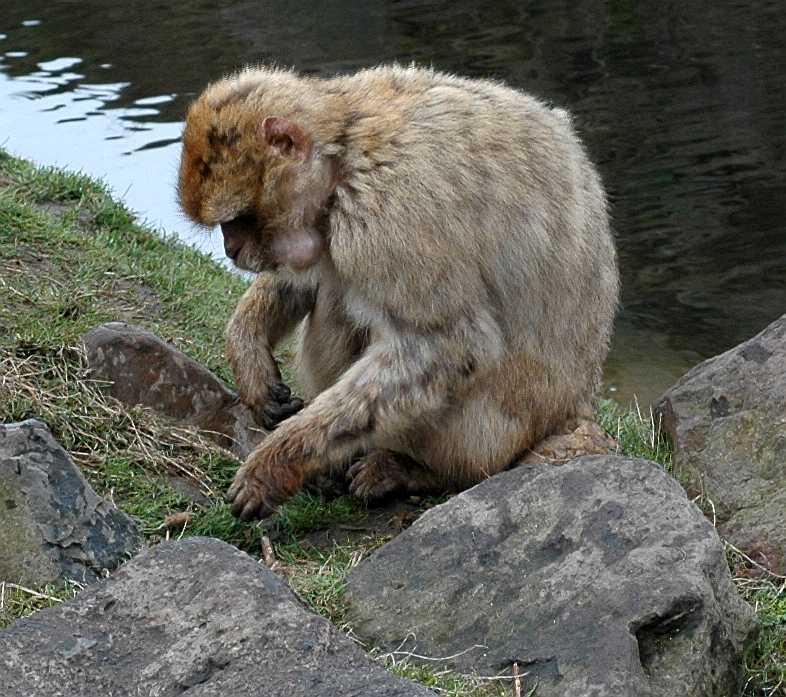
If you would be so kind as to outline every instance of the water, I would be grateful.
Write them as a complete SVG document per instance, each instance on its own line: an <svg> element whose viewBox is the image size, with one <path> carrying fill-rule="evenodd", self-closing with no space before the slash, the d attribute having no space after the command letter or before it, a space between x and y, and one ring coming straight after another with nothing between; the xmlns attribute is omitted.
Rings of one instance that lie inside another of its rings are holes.
<svg viewBox="0 0 786 697"><path fill-rule="evenodd" d="M654 399L690 366L747 338L786 311L786 47L786 19L780 2L697 3L569 0L533 2L330 0L323 2L176 0L141 2L2 0L0 19L0 145L40 163L63 165L103 177L147 220L171 230L205 250L221 257L220 240L195 231L178 212L173 195L180 125L187 104L206 82L247 63L274 60L312 73L329 74L391 60L415 61L473 76L498 77L572 110L604 178L612 201L623 282L623 304L606 373L607 388L621 401Z"/></svg>

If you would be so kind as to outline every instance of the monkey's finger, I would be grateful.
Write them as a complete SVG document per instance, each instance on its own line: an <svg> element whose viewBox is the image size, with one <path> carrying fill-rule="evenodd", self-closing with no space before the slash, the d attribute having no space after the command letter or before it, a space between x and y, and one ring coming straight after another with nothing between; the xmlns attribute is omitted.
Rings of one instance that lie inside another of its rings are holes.
<svg viewBox="0 0 786 697"><path fill-rule="evenodd" d="M278 402L287 402L291 396L291 389L283 382L279 382L270 387L270 394L273 399Z"/></svg>
<svg viewBox="0 0 786 697"><path fill-rule="evenodd" d="M263 410L262 420L265 427L269 429L275 428L278 423L286 419L299 411L303 406L303 401L298 398L294 398L287 402L279 404L269 404Z"/></svg>
<svg viewBox="0 0 786 697"><path fill-rule="evenodd" d="M374 491L374 487L371 483L364 481L362 476L353 479L349 486L349 491L351 495L364 501L367 502L379 497Z"/></svg>
<svg viewBox="0 0 786 697"><path fill-rule="evenodd" d="M304 405L304 403L302 399L295 397L279 405L280 411L288 417L292 415L302 409Z"/></svg>
<svg viewBox="0 0 786 697"><path fill-rule="evenodd" d="M243 500L238 502L237 506L233 506L233 513L241 520L247 522L257 518L257 512L259 507L257 502L252 500L244 504Z"/></svg>
<svg viewBox="0 0 786 697"><path fill-rule="evenodd" d="M394 478L376 475L366 465L365 461L361 460L350 469L354 471L349 487L350 494L367 502L383 500L389 497L401 488L400 483Z"/></svg>
<svg viewBox="0 0 786 697"><path fill-rule="evenodd" d="M275 512L275 506L268 503L263 499L255 498L247 502L243 501L238 502L237 506L233 506L233 513L242 521L248 521L267 518Z"/></svg>
<svg viewBox="0 0 786 697"><path fill-rule="evenodd" d="M229 488L226 492L224 496L225 502L230 503L234 501L238 494L241 487L241 485L236 479Z"/></svg>
<svg viewBox="0 0 786 697"><path fill-rule="evenodd" d="M358 460L347 469L345 475L347 481L354 480L357 475L364 469L365 463L363 460Z"/></svg>
<svg viewBox="0 0 786 697"><path fill-rule="evenodd" d="M225 494L225 501L228 503L232 503L239 496L246 485L246 476L247 468L244 464L238 470L235 475L234 479Z"/></svg>

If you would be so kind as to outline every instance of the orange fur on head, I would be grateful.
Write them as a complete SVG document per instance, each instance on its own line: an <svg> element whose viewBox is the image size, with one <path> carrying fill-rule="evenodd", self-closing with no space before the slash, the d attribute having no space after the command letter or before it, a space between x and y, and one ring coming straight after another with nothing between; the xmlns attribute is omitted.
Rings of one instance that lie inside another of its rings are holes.
<svg viewBox="0 0 786 697"><path fill-rule="evenodd" d="M326 241L318 229L338 180L336 160L320 146L319 128L314 125L314 115L292 105L295 76L283 71L261 71L252 82L246 72L210 86L189 109L184 132L179 182L179 196L182 209L196 223L210 227L221 224L227 253L240 268L257 271L286 266L301 271L316 264L326 246ZM297 83L303 103L314 103L303 95L309 84L300 79Z"/></svg>
<svg viewBox="0 0 786 697"><path fill-rule="evenodd" d="M265 167L265 144L258 134L258 129L250 127L248 109L241 109L235 104L227 104L219 108L214 107L205 99L199 99L189 110L184 133L179 182L179 199L184 212L194 221L207 226L212 226L234 218L253 207L260 193Z"/></svg>

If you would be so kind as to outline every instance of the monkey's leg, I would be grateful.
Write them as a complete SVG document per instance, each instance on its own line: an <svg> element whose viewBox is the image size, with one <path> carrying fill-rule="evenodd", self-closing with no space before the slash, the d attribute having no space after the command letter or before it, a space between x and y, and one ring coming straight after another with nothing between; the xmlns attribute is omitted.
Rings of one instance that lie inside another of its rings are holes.
<svg viewBox="0 0 786 697"><path fill-rule="evenodd" d="M443 488L444 481L436 474L404 455L385 450L374 450L358 459L347 471L347 478L351 480L349 489L351 494L367 501L380 499L396 494L426 494L440 492Z"/></svg>
<svg viewBox="0 0 786 697"><path fill-rule="evenodd" d="M458 317L439 331L380 333L385 338L369 346L365 353L343 374L337 383L317 396L304 410L287 420L258 446L239 470L226 496L233 504L232 511L244 519L268 515L301 487L306 475L328 469L333 462L345 461L353 454L369 450L375 441L390 441L404 433L421 420L442 413L449 403L450 394L465 387L483 359L498 351L498 338L492 334L490 320L480 321L473 317Z"/></svg>
<svg viewBox="0 0 786 697"><path fill-rule="evenodd" d="M283 383L280 372L272 353L278 343L313 307L316 295L315 288L308 286L298 286L276 274L260 272L241 299L226 328L226 352L236 380L241 400L252 407L264 426L270 429L302 408L302 401L292 397L288 386Z"/></svg>
<svg viewBox="0 0 786 697"><path fill-rule="evenodd" d="M525 451L546 436L559 430L570 420L588 413L586 395L580 388L549 371L543 364L525 355L510 355L496 367L485 372L460 399L455 397L450 407L438 420L425 420L414 428L401 447L417 461L427 463L430 470L440 475L448 488L461 489L471 486L507 468Z"/></svg>

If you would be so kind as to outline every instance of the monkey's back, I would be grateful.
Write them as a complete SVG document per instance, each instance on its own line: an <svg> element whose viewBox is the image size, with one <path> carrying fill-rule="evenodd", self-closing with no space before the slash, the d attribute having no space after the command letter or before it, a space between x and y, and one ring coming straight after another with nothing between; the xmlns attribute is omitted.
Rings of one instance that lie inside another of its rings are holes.
<svg viewBox="0 0 786 697"><path fill-rule="evenodd" d="M362 292L373 299L376 287L387 289L379 304L403 309L410 322L425 325L453 316L473 317L497 331L501 353L536 356L557 379L593 390L607 351L618 294L616 256L608 221L605 195L597 171L589 160L566 112L550 107L531 96L494 82L460 78L426 69L393 67L374 69L326 82L327 90L340 90L350 105L341 140L349 175L338 191L331 246L340 266L344 244L365 252L358 259L389 259L388 264L362 276L368 281Z"/></svg>

